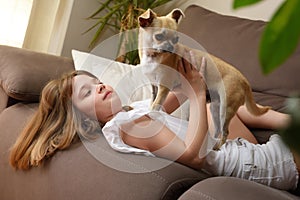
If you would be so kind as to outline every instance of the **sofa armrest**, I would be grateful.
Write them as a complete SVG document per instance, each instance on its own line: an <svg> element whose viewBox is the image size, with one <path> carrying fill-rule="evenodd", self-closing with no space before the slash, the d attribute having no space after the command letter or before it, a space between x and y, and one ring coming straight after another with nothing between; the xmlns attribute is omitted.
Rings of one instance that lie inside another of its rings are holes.
<svg viewBox="0 0 300 200"><path fill-rule="evenodd" d="M74 69L74 67L72 59L41 53L31 51L19 48L12 47L0 45L0 85L3 91L10 97L17 100L24 101L35 102L39 100L39 96L42 89L47 82L52 79L58 77L62 74Z"/></svg>

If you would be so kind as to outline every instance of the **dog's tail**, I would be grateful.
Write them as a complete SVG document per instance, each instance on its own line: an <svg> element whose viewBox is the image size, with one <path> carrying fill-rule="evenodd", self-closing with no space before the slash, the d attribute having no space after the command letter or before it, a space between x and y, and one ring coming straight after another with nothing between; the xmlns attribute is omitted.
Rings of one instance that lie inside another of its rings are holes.
<svg viewBox="0 0 300 200"><path fill-rule="evenodd" d="M263 106L256 104L256 102L254 100L253 95L250 87L246 93L246 97L245 101L247 110L252 114L257 116L260 115L264 114L265 113L270 109L272 108L269 106Z"/></svg>

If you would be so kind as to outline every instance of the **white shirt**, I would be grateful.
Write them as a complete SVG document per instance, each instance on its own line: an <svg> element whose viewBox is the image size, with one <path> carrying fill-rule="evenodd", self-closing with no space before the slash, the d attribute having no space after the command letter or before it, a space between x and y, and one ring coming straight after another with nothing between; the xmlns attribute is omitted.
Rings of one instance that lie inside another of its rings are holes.
<svg viewBox="0 0 300 200"><path fill-rule="evenodd" d="M151 152L133 147L128 145L123 142L120 136L120 125L133 121L145 115L147 115L153 119L159 120L162 123L175 133L177 134L177 136L183 140L187 129L188 123L187 121L171 116L164 112L160 111L149 111L150 100L146 100L144 101L139 101L132 104L133 109L129 111L125 112L119 112L113 119L106 123L102 130L103 133L106 139L112 148L118 151L125 153L132 153L143 154L149 156L155 156Z"/></svg>

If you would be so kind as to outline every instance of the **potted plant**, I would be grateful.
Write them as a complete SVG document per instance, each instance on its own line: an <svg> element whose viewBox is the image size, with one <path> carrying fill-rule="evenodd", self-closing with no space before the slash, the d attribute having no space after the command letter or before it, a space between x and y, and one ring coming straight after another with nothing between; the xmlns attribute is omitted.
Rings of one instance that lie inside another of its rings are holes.
<svg viewBox="0 0 300 200"><path fill-rule="evenodd" d="M108 26L120 31L120 40L119 51L117 59L118 61L127 63L132 64L138 64L139 60L137 48L133 48L132 46L137 44L137 32L133 31L125 32L128 30L132 30L138 28L138 24L137 19L139 15L143 13L146 9L151 8L151 9L160 6L172 0L107 0L102 3L100 2L99 8L91 15L86 19L91 20L96 20L96 23L85 32L88 32L93 29L96 29L96 32L90 43L90 48L95 47L104 29Z"/></svg>

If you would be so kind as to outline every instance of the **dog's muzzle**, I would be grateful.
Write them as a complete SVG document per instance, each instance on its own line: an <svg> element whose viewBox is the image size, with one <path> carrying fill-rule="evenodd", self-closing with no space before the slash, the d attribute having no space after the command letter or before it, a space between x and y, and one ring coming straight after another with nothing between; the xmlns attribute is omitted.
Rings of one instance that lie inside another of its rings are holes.
<svg viewBox="0 0 300 200"><path fill-rule="evenodd" d="M164 45L162 51L165 52L169 52L173 53L175 48L174 47L174 46L168 43Z"/></svg>

